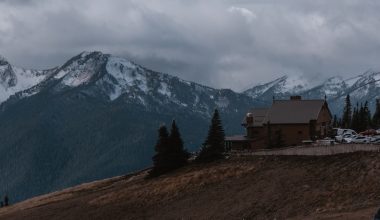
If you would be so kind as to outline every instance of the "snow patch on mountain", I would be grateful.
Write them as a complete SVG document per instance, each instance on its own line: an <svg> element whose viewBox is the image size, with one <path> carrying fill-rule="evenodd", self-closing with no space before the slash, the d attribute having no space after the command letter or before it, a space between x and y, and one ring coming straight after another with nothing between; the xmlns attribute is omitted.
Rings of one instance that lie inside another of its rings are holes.
<svg viewBox="0 0 380 220"><path fill-rule="evenodd" d="M63 70L60 71L56 74L54 76L55 79L60 79L66 75L67 73L67 71Z"/></svg>
<svg viewBox="0 0 380 220"><path fill-rule="evenodd" d="M322 93L324 90L325 95L330 96L328 97L338 95L339 91L345 86L343 81L342 77L331 77L323 83L322 88Z"/></svg>
<svg viewBox="0 0 380 220"><path fill-rule="evenodd" d="M159 93L165 96L170 97L172 96L170 95L172 95L167 83L163 82L160 83L160 88L158 90Z"/></svg>
<svg viewBox="0 0 380 220"><path fill-rule="evenodd" d="M149 90L147 83L147 77L142 70L138 66L127 60L119 57L115 57L111 56L108 59L106 66L107 73L111 75L115 80L114 85L115 91L110 95L110 99L113 100L117 98L122 94L128 92L132 87L146 94Z"/></svg>
<svg viewBox="0 0 380 220"><path fill-rule="evenodd" d="M230 103L227 97L220 97L215 101L217 102L215 102L218 107L221 108L226 108L228 107Z"/></svg>
<svg viewBox="0 0 380 220"><path fill-rule="evenodd" d="M302 77L298 76L286 76L281 82L280 86L279 88L282 93L297 93L305 90L310 88L310 86L309 82Z"/></svg>
<svg viewBox="0 0 380 220"><path fill-rule="evenodd" d="M83 59L79 59L74 61L68 66L62 69L61 70L58 75L54 76L57 78L62 78L62 84L63 84L70 87L76 87L83 84L88 83L95 73L94 69L95 63L96 62L97 62L96 58L92 58L92 57L87 60L82 60L86 57L83 57Z"/></svg>
<svg viewBox="0 0 380 220"><path fill-rule="evenodd" d="M357 77L354 77L344 80L344 83L349 87L353 86L361 77L359 76L355 76Z"/></svg>
<svg viewBox="0 0 380 220"><path fill-rule="evenodd" d="M28 70L21 68L15 67L8 63L5 58L0 56L0 103L4 102L11 96L17 93L30 88L36 85L46 79L49 75L45 71ZM24 95L33 95L32 93Z"/></svg>
<svg viewBox="0 0 380 220"><path fill-rule="evenodd" d="M259 85L245 91L244 93L249 96L253 98L257 98L267 93L274 93L271 95L277 94L300 93L307 90L311 88L311 84L305 79L301 76L296 75L292 76L283 76L272 81L271 82Z"/></svg>

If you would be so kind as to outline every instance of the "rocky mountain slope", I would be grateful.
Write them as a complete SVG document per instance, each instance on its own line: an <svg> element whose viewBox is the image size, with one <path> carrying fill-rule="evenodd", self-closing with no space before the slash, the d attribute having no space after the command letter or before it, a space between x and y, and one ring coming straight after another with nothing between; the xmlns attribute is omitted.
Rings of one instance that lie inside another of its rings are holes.
<svg viewBox="0 0 380 220"><path fill-rule="evenodd" d="M377 210L380 200L379 192L380 184L380 153L357 153L315 157L311 156L270 156L232 157L227 160L203 165L199 164L193 164L155 179L144 179L146 171L136 173L81 185L61 191L27 200L9 207L0 209L0 219L14 220L23 219L136 219L277 219L343 219L347 220L366 219L372 219L374 214Z"/></svg>

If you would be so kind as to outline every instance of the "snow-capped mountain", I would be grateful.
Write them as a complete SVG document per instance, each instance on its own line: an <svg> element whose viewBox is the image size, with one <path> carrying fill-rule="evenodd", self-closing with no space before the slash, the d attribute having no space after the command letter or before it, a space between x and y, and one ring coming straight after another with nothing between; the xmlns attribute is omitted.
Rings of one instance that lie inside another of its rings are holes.
<svg viewBox="0 0 380 220"><path fill-rule="evenodd" d="M186 109L203 114L208 117L214 108L218 108L222 110L232 110L238 113L242 107L236 107L236 105L241 105L240 101L246 103L242 106L252 105L252 99L243 94L239 94L227 89L215 89L192 82L183 80L170 75L149 70L126 59L99 52L84 52L71 59L61 67L56 69L54 73L49 76L36 85L20 92L15 95L19 99L30 95L35 94L48 88L50 92L59 93L63 91L70 90L77 88L83 93L103 98L108 101L112 102L119 99L126 103L132 103L140 105L147 109L157 108L158 105L164 108L179 108Z"/></svg>
<svg viewBox="0 0 380 220"><path fill-rule="evenodd" d="M19 92L30 88L38 84L47 78L52 74L51 70L42 71L32 70L28 70L21 68L13 66L7 61L4 57L0 56L0 103L5 101L11 96Z"/></svg>
<svg viewBox="0 0 380 220"><path fill-rule="evenodd" d="M326 97L331 109L334 114L340 115L343 107L344 99L349 93L352 103L368 101L372 110L373 110L377 98L380 98L380 72L373 72L369 71L352 78L345 79L339 76L331 77L320 84L315 86L309 86L311 84L301 78L284 76L271 82L256 86L243 92L255 99L268 104L270 103L272 97L279 99L287 99L291 95L300 95L304 98L313 99L322 99Z"/></svg>
<svg viewBox="0 0 380 220"><path fill-rule="evenodd" d="M297 76L283 76L271 82L259 85L244 91L244 93L252 97L253 98L257 98L269 96L272 96L276 94L284 94L282 95L290 94L299 93L304 91L310 88L310 83L306 80L301 77Z"/></svg>

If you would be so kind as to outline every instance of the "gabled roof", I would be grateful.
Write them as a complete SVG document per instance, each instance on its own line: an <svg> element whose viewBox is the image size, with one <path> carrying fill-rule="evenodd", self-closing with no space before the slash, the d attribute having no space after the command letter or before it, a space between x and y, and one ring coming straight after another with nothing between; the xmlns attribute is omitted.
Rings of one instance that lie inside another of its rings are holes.
<svg viewBox="0 0 380 220"><path fill-rule="evenodd" d="M266 119L267 114L269 110L269 108L259 108L255 109L251 109L250 114L251 112L254 120L253 126L255 127L259 127L266 123L265 119Z"/></svg>
<svg viewBox="0 0 380 220"><path fill-rule="evenodd" d="M245 117L243 118L242 123L243 126L253 126L251 125L247 125L246 118L248 114L250 114L252 115L254 120L253 127L262 127L265 122L266 115L269 109L270 108L253 108L255 109L250 109Z"/></svg>
<svg viewBox="0 0 380 220"><path fill-rule="evenodd" d="M312 120L317 120L319 114L323 106L328 103L324 100L274 100L272 105L267 114L265 119L265 123L269 121L272 124L301 124L308 123Z"/></svg>

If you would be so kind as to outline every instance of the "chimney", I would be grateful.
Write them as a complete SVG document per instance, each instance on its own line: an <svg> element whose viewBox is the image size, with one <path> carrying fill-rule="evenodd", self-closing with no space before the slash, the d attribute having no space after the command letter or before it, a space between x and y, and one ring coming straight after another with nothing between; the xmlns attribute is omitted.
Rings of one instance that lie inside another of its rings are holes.
<svg viewBox="0 0 380 220"><path fill-rule="evenodd" d="M296 95L298 96L290 96L290 100L301 100L302 98L303 97Z"/></svg>
<svg viewBox="0 0 380 220"><path fill-rule="evenodd" d="M254 121L253 118L253 114L251 113L247 113L246 118L246 123L248 126L252 126Z"/></svg>

